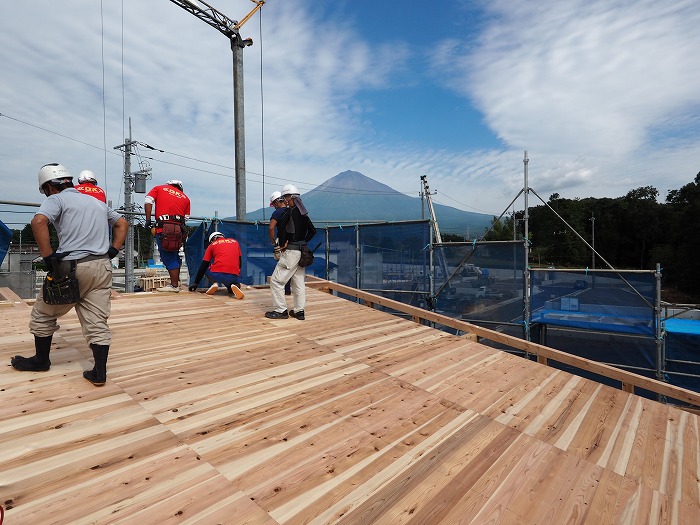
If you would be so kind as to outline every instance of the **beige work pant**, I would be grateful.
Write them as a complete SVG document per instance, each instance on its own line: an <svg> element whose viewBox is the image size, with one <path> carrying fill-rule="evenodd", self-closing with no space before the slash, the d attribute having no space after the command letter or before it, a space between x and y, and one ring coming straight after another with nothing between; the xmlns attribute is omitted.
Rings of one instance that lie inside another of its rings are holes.
<svg viewBox="0 0 700 525"><path fill-rule="evenodd" d="M35 336L44 337L50 336L60 328L57 319L75 308L78 317L81 325L83 334L89 344L111 345L111 332L107 323L111 309L110 299L112 280L112 270L109 259L105 258L76 263L76 276L79 283L80 299L76 304L60 305L49 305L44 302L40 291L32 310L29 325L30 332Z"/></svg>
<svg viewBox="0 0 700 525"><path fill-rule="evenodd" d="M283 251L272 275L270 285L274 310L281 313L287 309L284 291L285 284L291 279L291 286L294 302L294 312L304 310L305 304L305 268L297 266L302 253L298 250L287 249Z"/></svg>

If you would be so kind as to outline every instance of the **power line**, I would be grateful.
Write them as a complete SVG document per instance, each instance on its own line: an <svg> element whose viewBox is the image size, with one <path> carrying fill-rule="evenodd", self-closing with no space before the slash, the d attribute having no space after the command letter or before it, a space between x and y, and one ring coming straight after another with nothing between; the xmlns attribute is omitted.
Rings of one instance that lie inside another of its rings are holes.
<svg viewBox="0 0 700 525"><path fill-rule="evenodd" d="M32 124L22 120L8 115L0 112L0 117L4 117L8 119L43 131L66 139L102 151L106 148L99 147L77 139L73 138L51 130L42 127L37 125Z"/></svg>
<svg viewBox="0 0 700 525"><path fill-rule="evenodd" d="M436 193L436 195L447 198L467 208L478 211L482 213L488 214L492 214L490 212L474 207L462 202L455 199L444 193Z"/></svg>

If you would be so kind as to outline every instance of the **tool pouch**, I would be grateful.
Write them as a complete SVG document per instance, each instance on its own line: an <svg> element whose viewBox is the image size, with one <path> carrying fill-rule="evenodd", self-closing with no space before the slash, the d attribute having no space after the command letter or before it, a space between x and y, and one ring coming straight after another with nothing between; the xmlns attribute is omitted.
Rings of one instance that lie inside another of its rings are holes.
<svg viewBox="0 0 700 525"><path fill-rule="evenodd" d="M311 265L314 261L314 255L312 251L308 247L307 243L303 242L299 242L300 247L301 255L298 265L301 267L306 267Z"/></svg>
<svg viewBox="0 0 700 525"><path fill-rule="evenodd" d="M43 300L46 304L55 305L72 304L77 303L80 298L79 284L76 275L76 260L68 261L52 260L53 269L47 275L43 284Z"/></svg>
<svg viewBox="0 0 700 525"><path fill-rule="evenodd" d="M178 251L183 243L183 229L180 222L165 220L162 225L162 232L161 245L163 250L168 251Z"/></svg>

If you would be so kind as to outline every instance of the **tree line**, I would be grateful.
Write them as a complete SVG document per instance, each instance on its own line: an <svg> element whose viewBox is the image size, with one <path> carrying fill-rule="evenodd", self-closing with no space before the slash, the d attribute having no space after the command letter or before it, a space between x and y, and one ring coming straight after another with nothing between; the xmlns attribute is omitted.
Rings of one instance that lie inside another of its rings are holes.
<svg viewBox="0 0 700 525"><path fill-rule="evenodd" d="M662 286L675 288L696 303L700 302L700 172L694 180L677 190L669 191L664 203L658 203L659 191L651 185L631 190L625 196L617 198L601 198L567 199L554 192L546 203L529 209L528 233L530 244L530 267L549 266L575 268L608 268L601 257L616 269L655 269L657 262L662 266ZM500 220L494 217L491 228L484 240L501 240L524 239L524 212L520 210ZM600 255L594 258L592 250L571 230L576 231Z"/></svg>

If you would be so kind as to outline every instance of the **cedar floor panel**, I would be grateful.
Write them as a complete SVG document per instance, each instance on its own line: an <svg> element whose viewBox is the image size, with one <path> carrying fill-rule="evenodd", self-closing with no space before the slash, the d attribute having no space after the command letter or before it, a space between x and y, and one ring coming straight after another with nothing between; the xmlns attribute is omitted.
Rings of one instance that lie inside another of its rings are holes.
<svg viewBox="0 0 700 525"><path fill-rule="evenodd" d="M0 504L5 505L7 524L80 523L195 524L424 524L697 523L700 515L700 423L696 415L651 401L315 290L307 290L306 320L268 320L262 314L270 308L269 290L248 290L244 300L193 293L120 295L113 298L110 323L113 333L107 385L97 389L81 378L81 370L91 368L91 355L74 312L64 317L53 341L50 372L20 374L9 367L10 356L31 354L33 339L27 331L30 308L13 305L0 308L0 414Z"/></svg>

